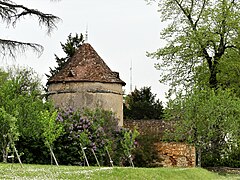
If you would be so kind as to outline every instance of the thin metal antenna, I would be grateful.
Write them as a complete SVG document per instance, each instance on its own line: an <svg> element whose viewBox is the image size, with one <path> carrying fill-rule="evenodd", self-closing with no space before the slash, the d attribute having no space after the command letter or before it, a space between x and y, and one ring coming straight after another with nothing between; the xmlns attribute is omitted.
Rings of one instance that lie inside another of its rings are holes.
<svg viewBox="0 0 240 180"><path fill-rule="evenodd" d="M132 61L131 59L130 72L130 94L132 91Z"/></svg>
<svg viewBox="0 0 240 180"><path fill-rule="evenodd" d="M87 23L86 29L85 38L85 42L88 42L88 25Z"/></svg>

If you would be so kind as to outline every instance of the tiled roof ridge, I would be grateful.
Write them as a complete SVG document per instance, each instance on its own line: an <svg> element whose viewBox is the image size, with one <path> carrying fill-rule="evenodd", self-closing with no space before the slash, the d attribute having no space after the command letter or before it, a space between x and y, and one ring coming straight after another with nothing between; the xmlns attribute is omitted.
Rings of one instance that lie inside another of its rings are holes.
<svg viewBox="0 0 240 180"><path fill-rule="evenodd" d="M112 71L98 54L89 43L84 43L84 44L80 46L78 50L75 53L66 63L62 69L56 74L48 80L47 84L50 84L60 82L93 82L114 83L118 83L124 85L125 85L125 82L120 79L118 73Z"/></svg>

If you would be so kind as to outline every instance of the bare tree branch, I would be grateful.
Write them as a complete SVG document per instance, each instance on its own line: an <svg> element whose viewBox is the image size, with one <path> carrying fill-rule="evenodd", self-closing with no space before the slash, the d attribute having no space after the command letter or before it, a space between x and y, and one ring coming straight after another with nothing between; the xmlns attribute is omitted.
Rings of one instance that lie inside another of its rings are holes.
<svg viewBox="0 0 240 180"><path fill-rule="evenodd" d="M200 19L201 16L205 8L206 2L206 0L204 0L199 14L198 15L197 19L194 24L195 28L197 27L197 24Z"/></svg>
<svg viewBox="0 0 240 180"><path fill-rule="evenodd" d="M27 43L16 41L1 39L0 40L0 48L1 52L4 57L7 56L11 56L9 57L15 58L16 54L16 52L24 53L28 48L32 49L32 50L40 55L43 51L44 48L41 45L33 43Z"/></svg>
<svg viewBox="0 0 240 180"><path fill-rule="evenodd" d="M47 34L51 34L52 30L56 28L56 23L60 22L60 18L54 15L50 14L44 13L36 9L31 9L25 6L16 3L10 0L0 0L0 19L2 19L2 21L15 27L16 23L26 16L32 16L36 17L39 24L39 26L45 26L47 29ZM11 57L15 57L17 51L18 52L23 53L29 48L38 53L38 54L42 54L43 48L41 45L33 43L29 43L21 42L13 40L8 40L0 39L0 47L2 55L6 56L7 54Z"/></svg>
<svg viewBox="0 0 240 180"><path fill-rule="evenodd" d="M19 19L28 15L30 16L34 16L38 17L39 24L40 26L43 25L47 27L48 29L47 33L48 32L49 33L56 27L55 23L57 23L60 19L60 18L51 14L46 14L38 10L34 9L30 9L22 5L15 4L15 3L11 1L5 2L7 1L0 1L0 7L1 17L3 20L7 20L7 23L11 23L14 25L16 24L17 20L21 20Z"/></svg>
<svg viewBox="0 0 240 180"><path fill-rule="evenodd" d="M191 0L191 1L190 14L192 14L194 5L194 0Z"/></svg>

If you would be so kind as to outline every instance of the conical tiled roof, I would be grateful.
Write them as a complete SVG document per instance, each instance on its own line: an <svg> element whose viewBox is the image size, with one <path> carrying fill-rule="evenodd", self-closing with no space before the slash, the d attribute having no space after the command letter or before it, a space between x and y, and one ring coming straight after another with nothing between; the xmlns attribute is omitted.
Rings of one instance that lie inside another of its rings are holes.
<svg viewBox="0 0 240 180"><path fill-rule="evenodd" d="M90 44L86 43L84 43L75 53L68 61L64 67L56 74L48 80L47 84L50 84L58 82L93 82L114 83L118 83L124 85L126 83L119 78L119 74L116 72L111 71L111 70L97 53Z"/></svg>

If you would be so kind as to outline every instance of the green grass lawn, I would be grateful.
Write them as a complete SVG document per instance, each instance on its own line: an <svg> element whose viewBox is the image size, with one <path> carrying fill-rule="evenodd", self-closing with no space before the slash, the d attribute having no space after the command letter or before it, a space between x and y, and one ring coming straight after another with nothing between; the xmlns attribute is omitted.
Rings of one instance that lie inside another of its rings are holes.
<svg viewBox="0 0 240 180"><path fill-rule="evenodd" d="M198 168L128 168L116 167L112 168L108 167L104 167L100 168L96 167L91 167L69 166L62 166L38 165L28 165L24 164L22 169L19 164L0 164L0 179L36 179L42 180L45 179L103 179L110 180L108 179L120 180L135 179L140 180L151 179L162 180L160 179L167 180L203 180L214 179L218 180L225 179L240 179L240 176L234 175L228 175L222 176L215 173L210 172L204 169Z"/></svg>

